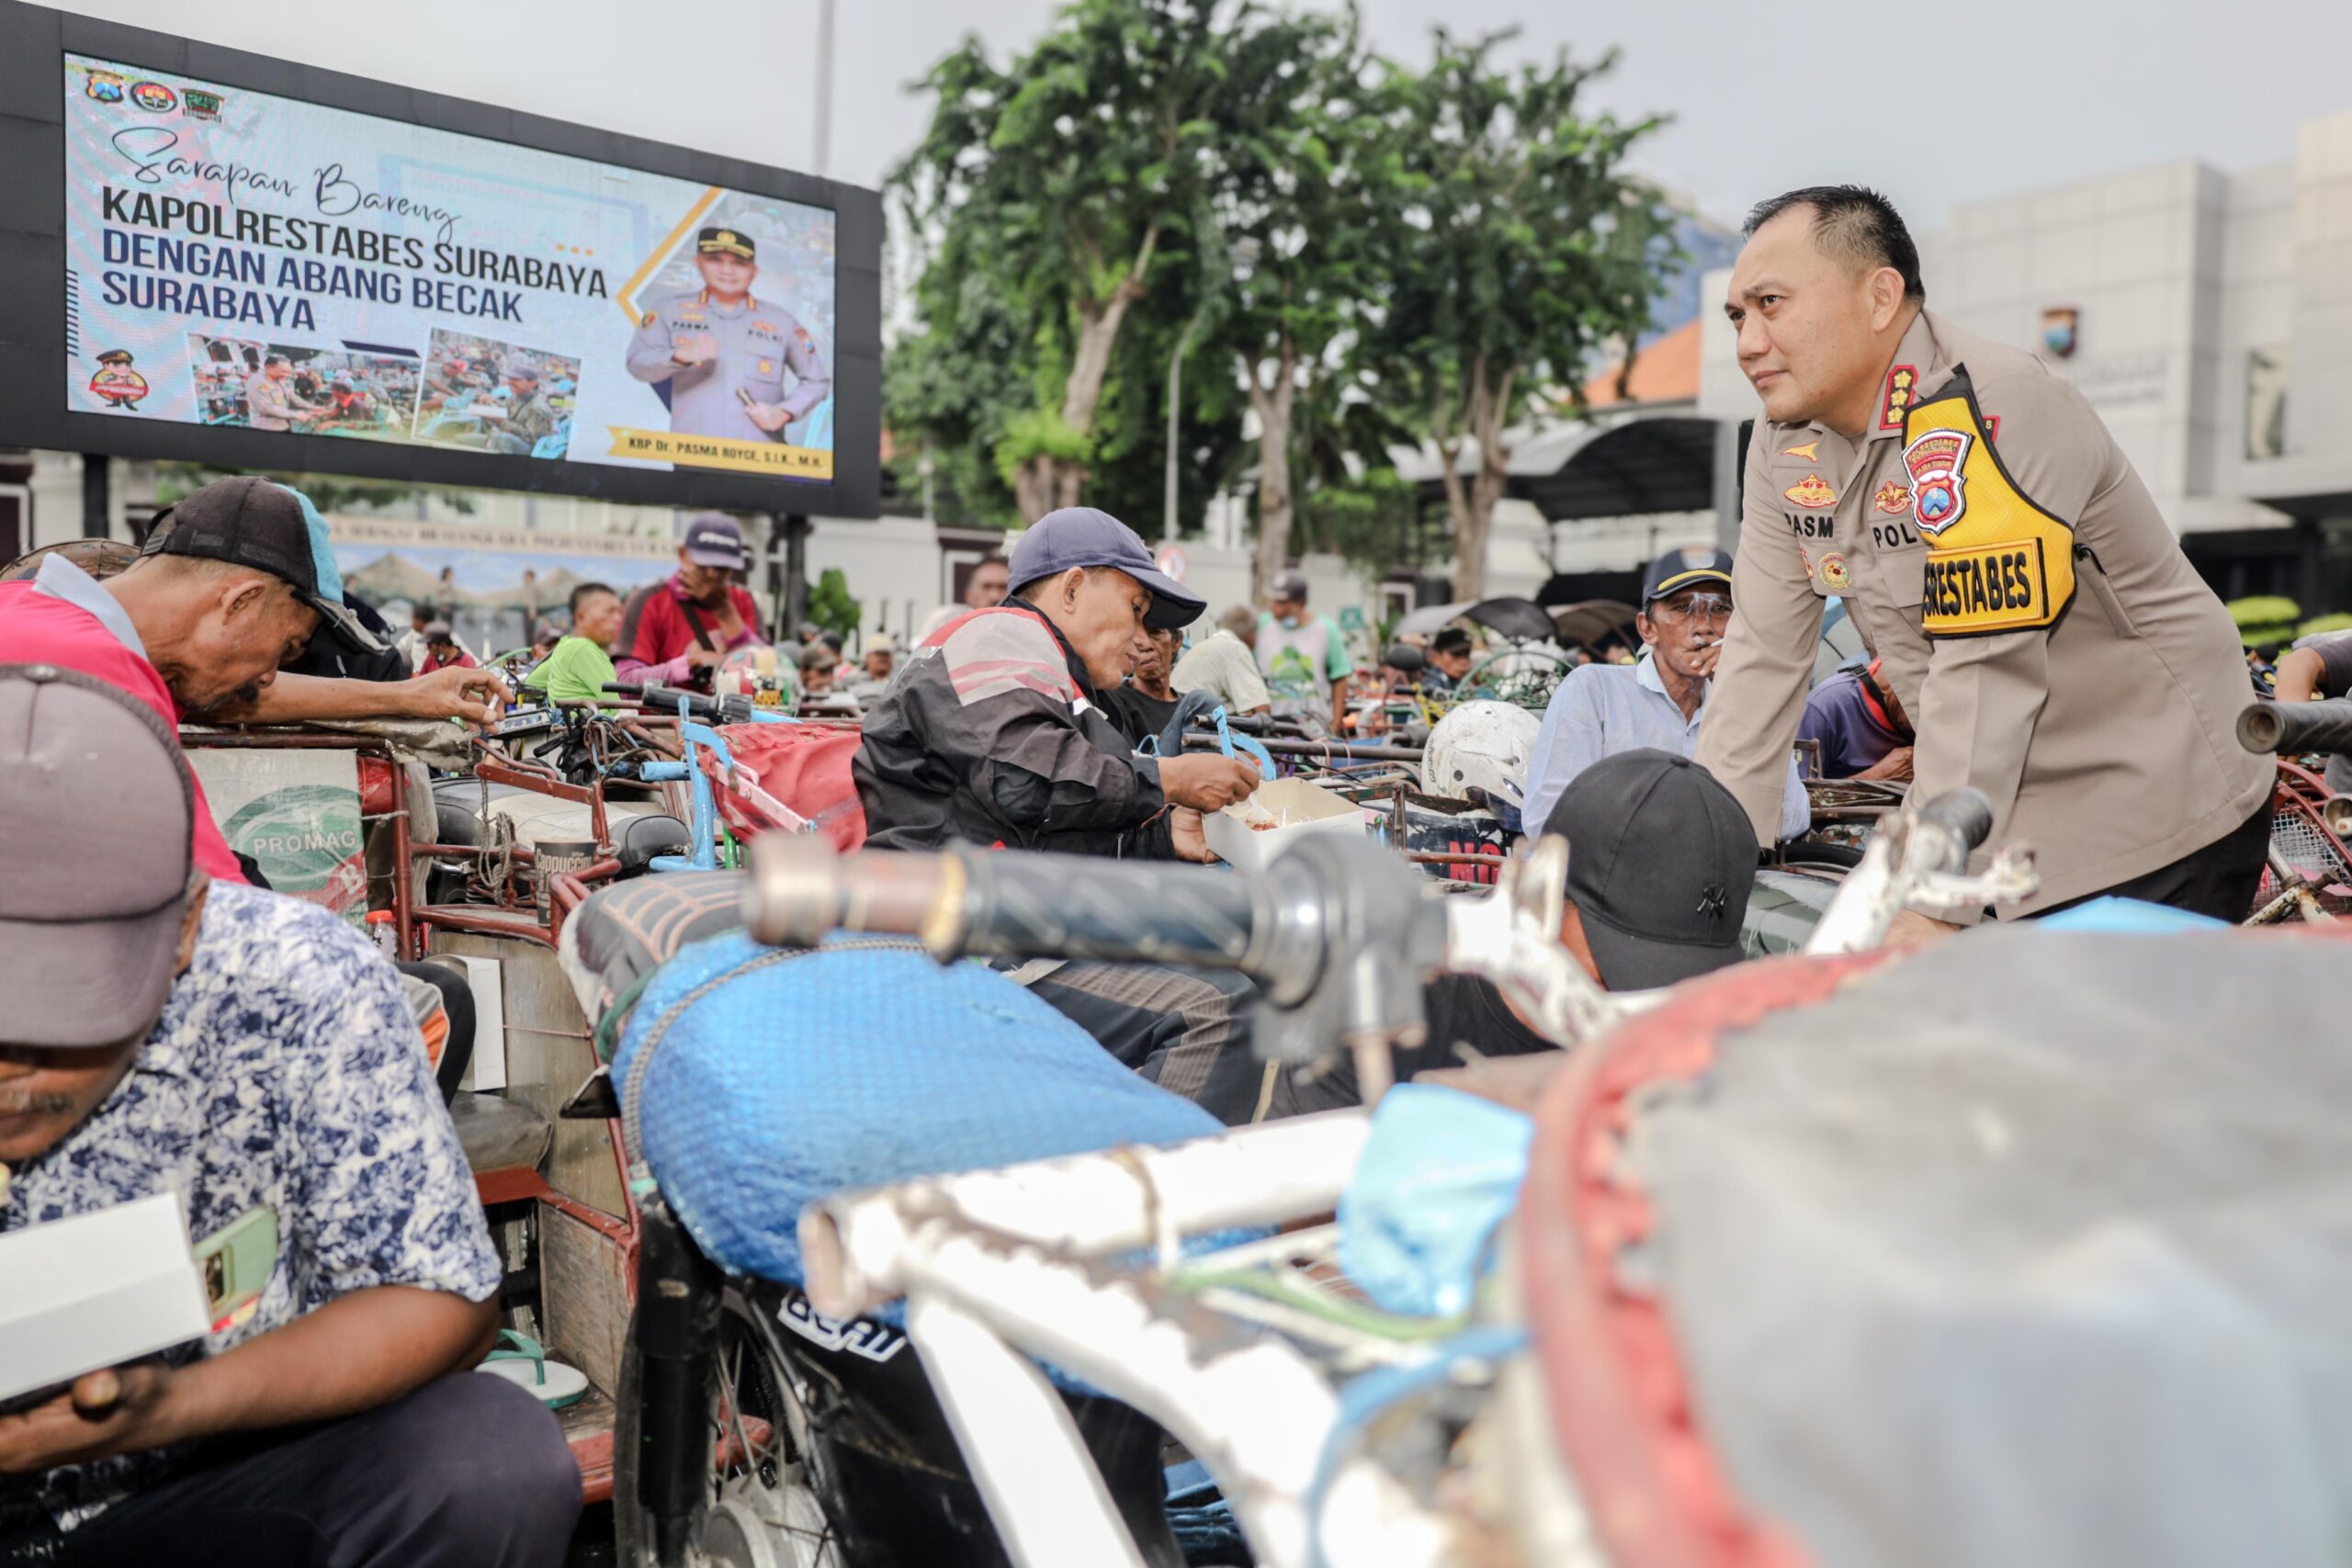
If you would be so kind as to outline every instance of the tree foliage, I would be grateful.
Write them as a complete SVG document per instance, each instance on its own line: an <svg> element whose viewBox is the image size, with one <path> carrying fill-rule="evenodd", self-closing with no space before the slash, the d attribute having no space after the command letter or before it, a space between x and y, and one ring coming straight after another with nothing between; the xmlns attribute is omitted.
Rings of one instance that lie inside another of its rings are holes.
<svg viewBox="0 0 2352 1568"><path fill-rule="evenodd" d="M999 401L977 422L1023 517L1075 502L1092 460L1097 414L1126 314L1182 265L1202 197L1201 166L1218 127L1213 112L1227 78L1227 46L1260 15L1248 0L1073 0L1040 44L1000 72L973 38L936 66L925 83L937 103L926 138L892 178L913 234L936 243L918 293L929 334L959 352L930 355L926 371L970 366L975 334L993 339L1007 374L1026 381L1027 398Z"/></svg>
<svg viewBox="0 0 2352 1568"><path fill-rule="evenodd" d="M1471 599L1483 595L1488 525L1508 477L1507 427L1534 401L1563 387L1573 400L1595 363L1628 348L1647 325L1659 276L1676 260L1672 213L1657 190L1625 169L1627 156L1661 121L1622 122L1605 113L1587 115L1579 102L1589 81L1613 64L1613 55L1579 64L1564 50L1548 63L1499 70L1491 58L1509 33L1460 40L1440 28L1426 72L1389 66L1375 96L1382 141L1367 175L1383 193L1378 323L1357 339L1357 357L1385 404L1433 442L1441 460L1456 555L1455 593Z"/></svg>
<svg viewBox="0 0 2352 1568"><path fill-rule="evenodd" d="M891 346L885 389L904 479L928 449L938 494L966 520L1019 524L1083 497L1157 533L1171 356L1184 365L1178 423L1182 515L1199 517L1210 495L1255 468L1260 587L1296 543L1339 551L1373 572L1433 553L1413 490L1389 469L1390 447L1431 441L1443 456L1458 592L1482 592L1487 525L1508 473L1504 429L1556 387L1573 398L1593 364L1637 337L1672 248L1672 214L1623 161L1656 123L1587 114L1579 96L1609 60L1501 68L1493 59L1503 35L1461 41L1440 30L1426 71L1370 57L1352 9L1289 13L1250 0L1071 0L1039 45L1000 71L968 40L928 76L936 108L927 138L893 177L902 237L919 247L918 333Z"/></svg>

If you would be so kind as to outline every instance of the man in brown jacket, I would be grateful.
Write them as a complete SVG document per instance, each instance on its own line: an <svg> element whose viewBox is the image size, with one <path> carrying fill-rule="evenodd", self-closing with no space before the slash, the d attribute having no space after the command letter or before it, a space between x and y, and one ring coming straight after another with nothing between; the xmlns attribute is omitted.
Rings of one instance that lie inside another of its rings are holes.
<svg viewBox="0 0 2352 1568"><path fill-rule="evenodd" d="M2233 721L2251 697L2234 628L2103 423L2077 392L2033 355L1965 333L1925 310L1916 246L1885 198L1856 186L1799 189L1757 207L1725 299L1743 368L1765 405L1750 445L1731 623L1697 759L1733 790L1769 844L1826 597L1842 597L1917 728L1915 789L1923 798L1966 784L1993 800L1996 838L2037 850L2042 886L2025 914L2113 892L2237 919L2249 911L2267 846L2271 766L2236 745Z"/></svg>

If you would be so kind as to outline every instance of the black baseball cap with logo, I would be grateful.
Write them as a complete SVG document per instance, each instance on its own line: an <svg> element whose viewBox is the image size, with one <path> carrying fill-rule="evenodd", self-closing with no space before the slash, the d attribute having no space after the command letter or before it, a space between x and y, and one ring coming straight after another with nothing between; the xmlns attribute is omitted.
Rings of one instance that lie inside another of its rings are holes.
<svg viewBox="0 0 2352 1568"><path fill-rule="evenodd" d="M1741 960L1741 930L1758 862L1758 841L1748 817L1726 787L1693 761L1665 750L1643 749L1611 755L1582 771L1564 792L1544 822L1544 832L1564 836L1570 846L1567 888L1604 986L1613 991L1663 987Z"/></svg>
<svg viewBox="0 0 2352 1568"><path fill-rule="evenodd" d="M1679 548L1667 551L1652 563L1645 576L1642 597L1643 606L1679 590L1700 584L1718 585L1728 591L1732 581L1733 558L1724 551L1695 548Z"/></svg>
<svg viewBox="0 0 2352 1568"><path fill-rule="evenodd" d="M326 630L362 653L382 651L383 645L343 602L344 589L323 520L307 495L258 476L243 476L213 481L155 516L142 554L215 559L264 571L288 582L298 598L320 614Z"/></svg>

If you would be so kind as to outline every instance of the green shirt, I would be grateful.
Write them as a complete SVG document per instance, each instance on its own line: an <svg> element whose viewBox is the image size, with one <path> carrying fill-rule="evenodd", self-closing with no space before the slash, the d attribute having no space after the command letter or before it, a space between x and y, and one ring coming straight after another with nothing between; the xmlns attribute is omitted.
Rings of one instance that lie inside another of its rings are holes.
<svg viewBox="0 0 2352 1568"><path fill-rule="evenodd" d="M546 660L526 679L525 687L541 691L549 701L578 700L615 706L613 695L603 689L616 679L615 663L605 649L585 637L571 636L561 639Z"/></svg>

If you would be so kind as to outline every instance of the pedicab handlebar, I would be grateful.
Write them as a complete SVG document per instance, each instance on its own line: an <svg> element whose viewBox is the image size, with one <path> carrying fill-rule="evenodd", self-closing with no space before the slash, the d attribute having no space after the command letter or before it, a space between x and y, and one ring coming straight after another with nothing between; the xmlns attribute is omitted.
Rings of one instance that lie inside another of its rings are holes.
<svg viewBox="0 0 2352 1568"><path fill-rule="evenodd" d="M1402 857L1371 842L1318 837L1295 845L1257 875L1171 863L1111 862L1065 854L993 852L961 843L930 855L865 851L841 857L806 835L764 834L752 840L744 909L748 931L763 944L808 946L840 930L915 936L933 955L1152 963L1237 971L1257 982L1269 1004L1257 1032L1261 1054L1283 1060L1309 1060L1338 1042L1414 1043L1424 1029L1419 984L1443 962L1447 919L1441 889Z"/></svg>
<svg viewBox="0 0 2352 1568"><path fill-rule="evenodd" d="M2256 754L2324 752L2340 755L2352 754L2352 698L2336 698L2305 703L2255 702L2240 714L2236 726L2237 739L2246 750Z"/></svg>

